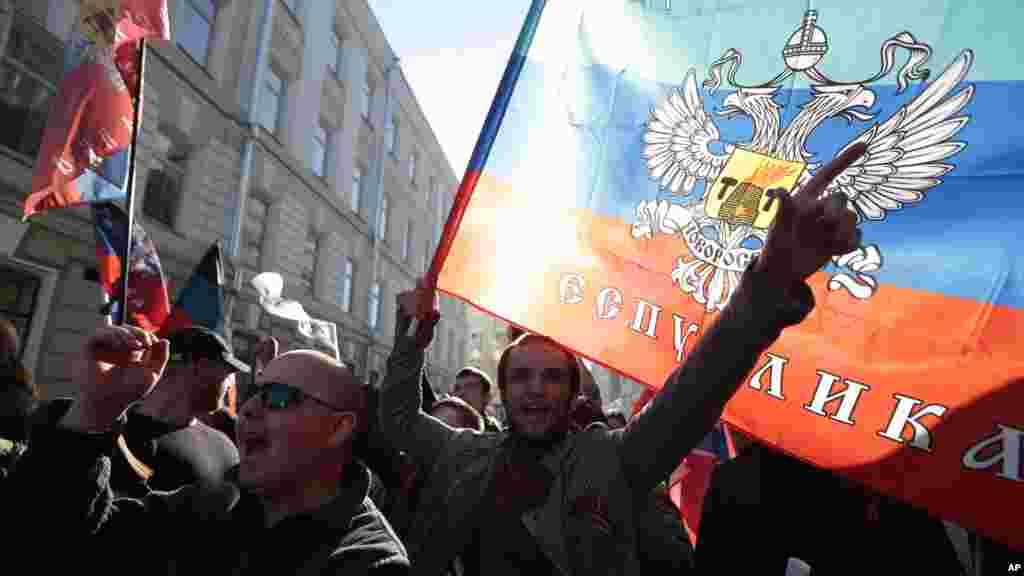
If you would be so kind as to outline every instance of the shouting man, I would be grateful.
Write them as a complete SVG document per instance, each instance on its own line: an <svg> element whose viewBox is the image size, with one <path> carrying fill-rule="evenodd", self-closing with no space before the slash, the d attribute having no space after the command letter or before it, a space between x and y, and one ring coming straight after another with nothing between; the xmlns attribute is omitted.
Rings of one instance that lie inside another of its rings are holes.
<svg viewBox="0 0 1024 576"><path fill-rule="evenodd" d="M469 572L490 574L573 575L646 573L651 568L638 552L645 525L646 504L653 490L710 430L759 357L787 327L801 322L813 306L813 295L805 280L835 256L851 251L860 243L856 220L842 195L822 195L831 179L861 156L867 148L858 144L815 174L798 195L773 194L782 206L761 254L749 267L731 301L680 368L675 371L647 410L619 431L597 426L570 434L570 407L581 386L578 360L555 343L541 336L522 335L505 350L498 365L498 385L511 424L508 432L485 434L455 430L421 412L419 387L424 355L439 316L434 293L424 285L399 297L396 343L382 387L379 412L381 430L398 449L406 450L424 470L432 471L421 493L417 518L407 542L416 574L433 575L442 572L454 556L461 556Z"/></svg>
<svg viewBox="0 0 1024 576"><path fill-rule="evenodd" d="M139 499L116 498L109 485L109 458L124 413L130 406L149 395L162 376L171 348L168 342L135 328L105 327L91 337L84 350L78 397L64 413L55 413L34 429L34 441L5 491L5 520L47 523L46 539L32 533L16 543L46 573L73 568L135 575L140 570L164 574L218 574L386 575L407 573L409 565L404 548L368 496L370 474L353 456L353 440L367 425L367 391L347 368L317 351L294 351L275 358L259 375L239 417L240 466L231 473L231 481L216 487L194 484L171 493L151 492ZM61 549L61 554L43 554L53 546Z"/></svg>

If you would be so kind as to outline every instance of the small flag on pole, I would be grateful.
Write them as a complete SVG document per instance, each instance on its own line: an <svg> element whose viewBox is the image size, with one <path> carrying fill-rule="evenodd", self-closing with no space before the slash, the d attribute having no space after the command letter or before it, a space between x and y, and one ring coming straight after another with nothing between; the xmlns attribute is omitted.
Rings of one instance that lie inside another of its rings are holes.
<svg viewBox="0 0 1024 576"><path fill-rule="evenodd" d="M170 315L169 297L159 258L154 244L140 225L136 224L131 240L132 246L129 259L129 279L128 310L131 323L148 331L156 331ZM98 279L113 307L111 315L116 317L124 300L121 296L123 284L120 280L122 271L121 254L124 254L128 235L128 219L123 210L111 203L101 203L92 205L93 217L96 237L96 250Z"/></svg>

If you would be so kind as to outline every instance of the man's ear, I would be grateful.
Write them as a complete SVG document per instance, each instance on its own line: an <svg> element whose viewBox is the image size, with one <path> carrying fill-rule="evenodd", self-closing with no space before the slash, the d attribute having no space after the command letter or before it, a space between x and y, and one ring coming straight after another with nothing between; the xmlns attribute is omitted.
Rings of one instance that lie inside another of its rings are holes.
<svg viewBox="0 0 1024 576"><path fill-rule="evenodd" d="M331 434L328 440L331 447L340 447L347 442L351 442L354 436L359 423L358 416L352 412L345 412L332 416Z"/></svg>

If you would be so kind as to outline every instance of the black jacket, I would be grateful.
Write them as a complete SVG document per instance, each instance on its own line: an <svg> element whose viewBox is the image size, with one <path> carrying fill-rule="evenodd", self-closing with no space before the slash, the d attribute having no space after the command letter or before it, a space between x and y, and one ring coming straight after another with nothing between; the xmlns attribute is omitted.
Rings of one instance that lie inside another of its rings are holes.
<svg viewBox="0 0 1024 576"><path fill-rule="evenodd" d="M172 492L151 492L142 499L116 498L109 487L113 435L95 437L73 433L54 426L70 404L66 404L53 412L47 424L36 428L33 442L4 493L5 522L37 525L19 546L33 561L33 571L44 573L73 569L110 573L191 574L284 574L407 575L410 566L405 548L368 496L370 476L363 464L354 464L345 475L341 496L314 512L286 518L271 528L265 528L260 500L241 490L231 481L216 489L188 486Z"/></svg>
<svg viewBox="0 0 1024 576"><path fill-rule="evenodd" d="M695 554L696 567L701 574L737 573L784 574L789 557L798 558L811 565L813 576L881 574L928 574L960 576L961 567L941 522L910 506L871 492L841 477L760 445L752 445L736 458L718 466L713 473L710 488L704 500Z"/></svg>

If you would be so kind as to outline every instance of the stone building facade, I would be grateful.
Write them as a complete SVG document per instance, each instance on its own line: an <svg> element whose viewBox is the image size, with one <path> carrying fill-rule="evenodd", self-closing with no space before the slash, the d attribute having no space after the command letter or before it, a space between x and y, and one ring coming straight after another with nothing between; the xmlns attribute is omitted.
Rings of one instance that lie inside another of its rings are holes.
<svg viewBox="0 0 1024 576"><path fill-rule="evenodd" d="M230 337L239 355L245 358L259 332L274 334L286 348L310 345L299 340L293 326L262 314L248 281L260 271L277 271L285 278L285 297L299 300L312 316L338 323L341 355L368 381L378 381L393 340L395 294L410 288L428 265L457 187L457 178L404 77L401 68L366 0L168 0L174 40L151 44L147 61L144 116L137 155L136 216L156 243L173 299L209 245L220 240L225 247L225 274L229 287ZM0 0L0 114L12 129L0 144L0 314L15 320L26 337L24 361L34 368L46 396L72 393L72 360L86 334L100 322L101 286L85 278L95 261L95 239L88 209L53 210L22 225L20 204L28 190L48 100L63 72L63 44L76 18L77 3L64 0ZM446 391L456 370L466 363L469 333L465 304L443 297L443 320L428 359L431 382Z"/></svg>

